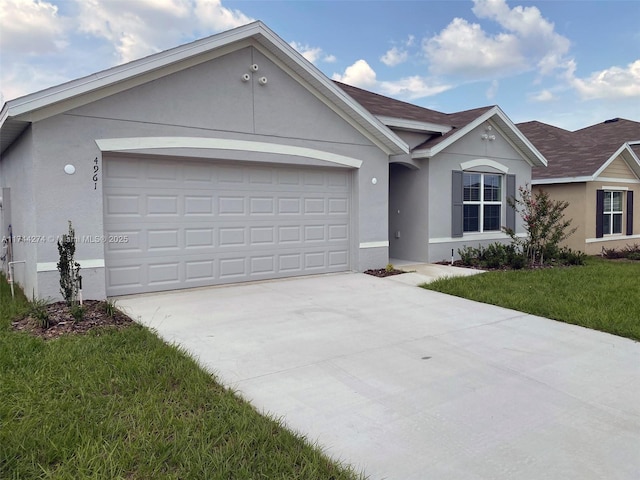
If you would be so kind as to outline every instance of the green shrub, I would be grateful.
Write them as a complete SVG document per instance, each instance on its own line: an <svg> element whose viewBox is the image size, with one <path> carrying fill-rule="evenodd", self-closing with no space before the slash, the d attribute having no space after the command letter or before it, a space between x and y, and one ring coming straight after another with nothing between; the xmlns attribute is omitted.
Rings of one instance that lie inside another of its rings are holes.
<svg viewBox="0 0 640 480"><path fill-rule="evenodd" d="M461 258L462 265L473 267L471 266L477 266L478 264L479 250L472 247L465 246L458 249L458 253Z"/></svg>
<svg viewBox="0 0 640 480"><path fill-rule="evenodd" d="M48 314L47 307L47 301L43 299L34 299L30 303L29 307L28 314L31 318L35 320L39 327L46 329L50 327L50 320Z"/></svg>
<svg viewBox="0 0 640 480"><path fill-rule="evenodd" d="M70 313L76 322L83 320L84 315L85 311L84 307L78 304L74 304L69 308Z"/></svg>
<svg viewBox="0 0 640 480"><path fill-rule="evenodd" d="M78 294L81 278L79 274L80 268L80 264L74 260L74 257L76 245L75 232L72 226L72 222L68 221L68 234L62 235L62 239L57 242L60 260L56 266L60 274L60 292L69 307L76 302Z"/></svg>
<svg viewBox="0 0 640 480"><path fill-rule="evenodd" d="M586 254L580 251L574 251L567 247L563 247L565 248L560 249L556 257L562 265L584 265L586 260L587 256Z"/></svg>
<svg viewBox="0 0 640 480"><path fill-rule="evenodd" d="M105 312L106 313L108 317L112 318L115 314L117 310L116 301L117 300L111 300L107 299L104 304Z"/></svg>

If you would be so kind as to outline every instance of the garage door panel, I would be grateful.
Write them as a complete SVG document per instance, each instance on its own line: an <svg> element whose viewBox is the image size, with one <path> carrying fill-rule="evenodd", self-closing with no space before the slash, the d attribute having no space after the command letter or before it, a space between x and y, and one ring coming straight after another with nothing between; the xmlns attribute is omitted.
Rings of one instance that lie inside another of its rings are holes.
<svg viewBox="0 0 640 480"><path fill-rule="evenodd" d="M350 171L341 169L306 169L301 167L236 165L202 161L185 161L177 165L169 161L138 158L107 158L105 162L104 195L105 235L127 237L127 242L105 244L108 295L118 295L319 273L349 270L349 249Z"/></svg>

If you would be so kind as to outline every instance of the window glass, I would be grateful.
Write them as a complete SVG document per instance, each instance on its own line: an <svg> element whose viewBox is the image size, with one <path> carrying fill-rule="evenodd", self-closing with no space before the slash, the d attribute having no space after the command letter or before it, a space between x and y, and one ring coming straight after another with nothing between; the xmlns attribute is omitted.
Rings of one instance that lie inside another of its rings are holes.
<svg viewBox="0 0 640 480"><path fill-rule="evenodd" d="M498 175L488 175L484 174L484 201L493 201L497 202L501 200L501 189L500 183L501 177Z"/></svg>
<svg viewBox="0 0 640 480"><path fill-rule="evenodd" d="M614 214L613 217L613 232L611 233L617 234L621 234L622 232L622 214Z"/></svg>
<svg viewBox="0 0 640 480"><path fill-rule="evenodd" d="M463 176L463 232L472 232L497 231L501 230L502 180L502 176L495 174L469 173L464 173Z"/></svg>
<svg viewBox="0 0 640 480"><path fill-rule="evenodd" d="M463 189L464 197L464 201L480 201L480 194L481 174L464 174L464 191Z"/></svg>
<svg viewBox="0 0 640 480"><path fill-rule="evenodd" d="M479 214L480 210L479 205L464 205L464 212L463 231L468 232L479 231Z"/></svg>
<svg viewBox="0 0 640 480"><path fill-rule="evenodd" d="M612 233L611 228L611 215L606 214L604 215L603 224L603 232L606 236Z"/></svg>
<svg viewBox="0 0 640 480"><path fill-rule="evenodd" d="M624 193L620 191L604 191L603 228L603 234L607 235L618 234L622 234L623 224L623 199Z"/></svg>
<svg viewBox="0 0 640 480"><path fill-rule="evenodd" d="M621 212L622 210L622 192L612 192L613 196L612 201L612 210L615 212Z"/></svg>
<svg viewBox="0 0 640 480"><path fill-rule="evenodd" d="M500 230L500 215L501 205L484 205L483 231L493 231Z"/></svg>

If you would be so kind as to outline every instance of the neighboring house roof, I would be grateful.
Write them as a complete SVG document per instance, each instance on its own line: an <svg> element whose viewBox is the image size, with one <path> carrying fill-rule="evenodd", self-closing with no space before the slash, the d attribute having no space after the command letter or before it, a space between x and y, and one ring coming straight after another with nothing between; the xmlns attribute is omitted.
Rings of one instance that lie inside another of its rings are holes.
<svg viewBox="0 0 640 480"><path fill-rule="evenodd" d="M532 172L532 183L558 183L594 180L610 163L621 155L629 167L640 179L640 123L624 119L614 119L572 132L537 121L521 123L517 126L548 160L548 168L534 168Z"/></svg>
<svg viewBox="0 0 640 480"><path fill-rule="evenodd" d="M292 75L296 75L321 94L355 126L390 154L405 154L409 151L406 143L329 79L299 53L261 22L257 21L243 26L137 60L6 102L0 112L0 153L13 143L31 123L69 110L189 67L208 61L218 52L233 51L234 47L241 48L253 46L273 56L287 68Z"/></svg>
<svg viewBox="0 0 640 480"><path fill-rule="evenodd" d="M334 82L365 108L390 127L398 126L401 122L397 119L405 119L415 123L409 127L423 124L423 132L432 134L425 142L415 147L412 152L412 158L428 158L436 154L485 121L493 122L504 134L512 144L528 161L531 165L546 166L546 161L542 154L537 150L502 111L498 106L488 106L452 113L443 113L387 97L339 82Z"/></svg>

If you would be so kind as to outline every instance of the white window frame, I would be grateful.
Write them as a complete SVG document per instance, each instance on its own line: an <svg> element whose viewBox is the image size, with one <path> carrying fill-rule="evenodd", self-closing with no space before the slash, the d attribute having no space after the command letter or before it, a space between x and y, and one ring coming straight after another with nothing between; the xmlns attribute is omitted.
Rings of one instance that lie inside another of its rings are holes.
<svg viewBox="0 0 640 480"><path fill-rule="evenodd" d="M616 236L622 235L625 230L624 225L625 217L624 213L625 203L625 196L623 190L617 190L612 189L604 191L605 200L604 198L603 217L610 217L609 218L609 223L603 218L603 236ZM614 215L620 215L621 219L619 232L613 232L614 222ZM616 193L620 194L621 198L620 203L620 210L613 210L614 203L613 198ZM608 196L610 200L610 211L605 210L607 197ZM605 229L608 224L609 228L609 233L605 233Z"/></svg>
<svg viewBox="0 0 640 480"><path fill-rule="evenodd" d="M463 212L466 205L479 205L479 229L471 231L469 230L464 230L464 216L463 219L463 234L468 234L490 232L500 232L502 229L504 210L503 206L504 202L504 187L505 189L504 175L495 173L486 173L467 171L463 171ZM465 177L468 175L480 175L480 201L468 201L464 199ZM500 227L496 230L484 230L484 205L496 205L500 206ZM484 197L485 183L485 176L498 177L500 182L500 201L485 201Z"/></svg>

